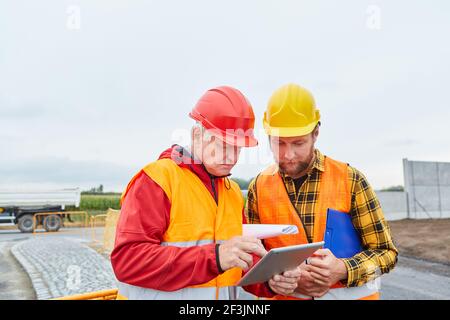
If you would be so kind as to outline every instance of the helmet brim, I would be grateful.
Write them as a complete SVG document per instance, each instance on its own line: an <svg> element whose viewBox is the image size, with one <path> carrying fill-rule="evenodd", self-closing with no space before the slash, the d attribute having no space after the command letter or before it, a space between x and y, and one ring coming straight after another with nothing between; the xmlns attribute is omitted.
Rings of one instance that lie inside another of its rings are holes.
<svg viewBox="0 0 450 320"><path fill-rule="evenodd" d="M316 126L318 124L319 120L315 121L304 127L273 127L268 124L264 119L263 124L264 128L267 135L271 136L282 137L294 137L303 136L308 134L312 132Z"/></svg>
<svg viewBox="0 0 450 320"><path fill-rule="evenodd" d="M220 133L212 131L211 134L227 144L238 147L254 147L258 145L258 140L253 136L240 136L228 133Z"/></svg>

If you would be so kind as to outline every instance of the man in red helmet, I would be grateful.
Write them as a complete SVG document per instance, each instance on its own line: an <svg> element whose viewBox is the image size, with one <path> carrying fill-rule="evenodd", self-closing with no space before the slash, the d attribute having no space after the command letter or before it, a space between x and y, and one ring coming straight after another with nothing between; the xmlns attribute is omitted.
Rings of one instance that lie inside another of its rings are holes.
<svg viewBox="0 0 450 320"><path fill-rule="evenodd" d="M190 149L175 145L163 152L158 160L147 165L133 177L122 196L122 209L116 232L115 247L111 255L112 266L119 283L119 298L138 299L237 299L235 286L244 271L252 266L254 257L263 256L266 252L260 241L255 238L242 236L243 211L244 203L239 186L227 177L237 161L241 147L257 146L257 141L253 135L254 117L251 105L241 92L231 87L219 87L207 91L198 102L190 114L196 122L192 129L192 144ZM291 293L296 288L301 272L296 269L274 277L266 284L259 284L257 291L267 295Z"/></svg>

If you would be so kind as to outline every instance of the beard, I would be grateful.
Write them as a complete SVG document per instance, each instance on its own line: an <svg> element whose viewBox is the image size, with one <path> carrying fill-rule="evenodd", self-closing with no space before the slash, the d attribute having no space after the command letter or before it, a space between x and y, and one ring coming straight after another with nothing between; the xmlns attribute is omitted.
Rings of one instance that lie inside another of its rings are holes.
<svg viewBox="0 0 450 320"><path fill-rule="evenodd" d="M295 177L305 170L309 167L310 162L298 162L294 164L288 163L280 163L279 165L280 171L288 176L293 177Z"/></svg>
<svg viewBox="0 0 450 320"><path fill-rule="evenodd" d="M279 162L279 165L280 171L288 176L292 177L296 177L300 175L303 172L308 169L314 156L314 149L312 148L309 156L307 160L305 161L289 161Z"/></svg>

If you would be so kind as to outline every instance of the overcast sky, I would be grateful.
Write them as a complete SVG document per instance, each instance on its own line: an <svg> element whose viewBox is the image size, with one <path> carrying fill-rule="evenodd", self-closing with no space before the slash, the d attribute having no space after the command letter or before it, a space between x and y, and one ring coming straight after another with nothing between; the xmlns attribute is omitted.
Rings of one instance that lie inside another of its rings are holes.
<svg viewBox="0 0 450 320"><path fill-rule="evenodd" d="M254 108L260 146L244 151L232 176L246 178L253 177L272 160L266 138L262 130L262 116L271 93L284 83L295 82L309 89L314 95L322 116L322 127L317 147L325 154L351 164L363 172L376 189L403 183L402 158L417 160L450 161L450 1L302 1L296 0L162 1L99 1L1 0L0 5L0 188L33 188L78 187L84 189L103 184L106 190L122 191L133 174L147 163L155 160L162 151L179 140L179 134L189 130L193 122L187 115L197 100L208 88L220 85L234 85L247 96Z"/></svg>

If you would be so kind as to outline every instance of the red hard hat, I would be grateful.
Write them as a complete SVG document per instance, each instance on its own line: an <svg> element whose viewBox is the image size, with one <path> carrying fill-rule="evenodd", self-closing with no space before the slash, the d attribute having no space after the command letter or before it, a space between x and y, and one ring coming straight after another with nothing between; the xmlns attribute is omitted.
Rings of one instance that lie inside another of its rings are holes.
<svg viewBox="0 0 450 320"><path fill-rule="evenodd" d="M244 95L237 89L227 86L221 86L209 90L201 97L194 108L189 114L190 117L202 124L203 127L228 144L243 147L250 147L255 146L259 143L254 136L253 132L255 117L251 105Z"/></svg>

